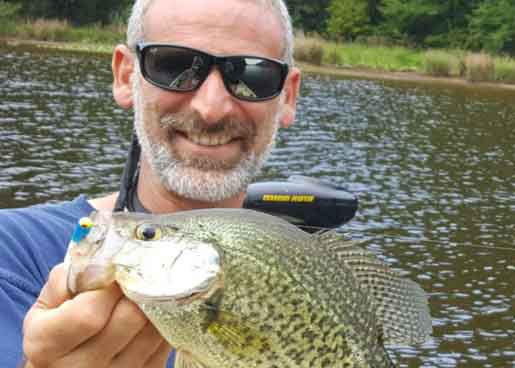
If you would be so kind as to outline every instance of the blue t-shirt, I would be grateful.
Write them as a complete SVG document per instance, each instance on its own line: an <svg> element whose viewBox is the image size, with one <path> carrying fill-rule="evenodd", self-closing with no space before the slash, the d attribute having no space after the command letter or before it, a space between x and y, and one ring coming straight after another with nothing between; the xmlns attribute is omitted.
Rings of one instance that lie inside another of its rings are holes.
<svg viewBox="0 0 515 368"><path fill-rule="evenodd" d="M22 360L22 327L24 316L37 298L48 277L50 270L57 264L63 261L71 235L79 219L90 214L94 209L88 202L86 196L79 196L75 200L58 204L38 205L26 208L0 210L0 367L13 368ZM167 368L173 368L173 353L168 362Z"/></svg>

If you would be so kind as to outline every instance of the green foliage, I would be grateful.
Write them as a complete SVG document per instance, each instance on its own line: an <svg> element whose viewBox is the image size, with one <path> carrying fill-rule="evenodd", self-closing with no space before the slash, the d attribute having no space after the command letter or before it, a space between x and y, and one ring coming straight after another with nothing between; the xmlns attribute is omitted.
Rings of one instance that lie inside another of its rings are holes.
<svg viewBox="0 0 515 368"><path fill-rule="evenodd" d="M338 47L330 47L327 51L326 62L331 65L339 66L343 65L344 61L344 58Z"/></svg>
<svg viewBox="0 0 515 368"><path fill-rule="evenodd" d="M424 42L424 46L435 48L463 48L467 44L468 40L469 34L466 28L457 28L436 34L432 34L425 37Z"/></svg>
<svg viewBox="0 0 515 368"><path fill-rule="evenodd" d="M365 0L332 0L329 8L330 16L328 23L328 32L331 37L335 39L353 40L358 36L365 33L369 30L370 22L370 18L368 10L368 2Z"/></svg>
<svg viewBox="0 0 515 368"><path fill-rule="evenodd" d="M21 7L20 13L29 18L41 18L66 20L75 25L98 24L107 24L111 22L112 15L124 11L132 2L132 0L36 0L8 0L7 2Z"/></svg>
<svg viewBox="0 0 515 368"><path fill-rule="evenodd" d="M421 69L423 62L423 57L421 53L412 49L402 47L380 46L372 47L368 45L356 43L347 43L342 45L340 53L344 55L345 65L351 67L356 67L381 70L390 71L412 71Z"/></svg>
<svg viewBox="0 0 515 368"><path fill-rule="evenodd" d="M4 21L7 19L11 18L17 14L21 8L21 4L11 3L9 3L4 1L0 1L0 19Z"/></svg>
<svg viewBox="0 0 515 368"><path fill-rule="evenodd" d="M499 81L515 83L515 60L507 58L502 58L496 61L495 70L495 80Z"/></svg>
<svg viewBox="0 0 515 368"><path fill-rule="evenodd" d="M483 49L492 52L499 53L504 52L513 54L515 50L515 4L512 0L499 0L495 1L485 1L476 9L472 13L470 17L470 44L472 48L478 50Z"/></svg>
<svg viewBox="0 0 515 368"><path fill-rule="evenodd" d="M422 42L429 35L435 32L438 28L438 23L443 13L444 7L438 0L383 0L380 7L381 12L385 20L380 27L384 33L394 39L401 40L411 39L418 43Z"/></svg>
<svg viewBox="0 0 515 368"><path fill-rule="evenodd" d="M515 55L515 0L318 0L314 1L298 0L286 0L295 27L307 34L320 34L329 39L358 41L368 45L400 45L424 49L431 48L463 48L476 51L484 50L488 52ZM118 29L124 26L134 0L0 0L0 30L4 36L13 33L13 22L17 23L39 19L67 21L71 26L95 26L117 25ZM60 31L47 29L49 38L59 38ZM338 53L332 53L333 64L340 64Z"/></svg>
<svg viewBox="0 0 515 368"><path fill-rule="evenodd" d="M330 0L307 1L303 0L286 0L287 5L291 15L294 27L307 33L314 33L323 34L326 30L326 22L328 18L328 7Z"/></svg>
<svg viewBox="0 0 515 368"><path fill-rule="evenodd" d="M442 50L429 50L424 53L424 58L423 69L425 73L429 75L442 77L457 76L463 76L465 72L465 67L463 59L465 57L461 53L455 52L454 53Z"/></svg>
<svg viewBox="0 0 515 368"><path fill-rule="evenodd" d="M434 50L429 51L425 54L424 67L424 71L428 74L434 76L450 76L452 67L451 66L448 59L447 54L442 51Z"/></svg>

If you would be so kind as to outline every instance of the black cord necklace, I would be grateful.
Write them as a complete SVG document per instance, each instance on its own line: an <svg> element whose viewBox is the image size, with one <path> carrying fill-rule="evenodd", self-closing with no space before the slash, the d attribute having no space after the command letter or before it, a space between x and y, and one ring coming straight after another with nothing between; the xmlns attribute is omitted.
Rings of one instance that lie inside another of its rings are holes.
<svg viewBox="0 0 515 368"><path fill-rule="evenodd" d="M125 211L132 212L137 212L150 213L142 204L137 195L137 186L140 168L139 164L141 152L141 148L135 133L134 133L128 156L122 175L118 197L114 209L115 212Z"/></svg>

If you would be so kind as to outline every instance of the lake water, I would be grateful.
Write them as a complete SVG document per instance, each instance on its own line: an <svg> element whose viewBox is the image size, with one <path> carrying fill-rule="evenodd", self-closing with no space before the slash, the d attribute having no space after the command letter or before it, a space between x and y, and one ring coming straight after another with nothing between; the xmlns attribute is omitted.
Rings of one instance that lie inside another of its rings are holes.
<svg viewBox="0 0 515 368"><path fill-rule="evenodd" d="M388 350L400 367L515 367L515 320L513 307L515 299L515 92L463 87L439 87L408 83L305 77L295 126L280 132L278 145L259 180L282 179L294 174L315 176L345 187L356 194L360 201L359 213L342 229L367 242L367 247L423 286L429 295L435 333L429 342L417 347L392 347ZM114 105L111 93L110 59L105 56L0 48L0 208L25 206L37 203L70 199L82 192L92 196L116 190L128 147L132 124L131 115Z"/></svg>

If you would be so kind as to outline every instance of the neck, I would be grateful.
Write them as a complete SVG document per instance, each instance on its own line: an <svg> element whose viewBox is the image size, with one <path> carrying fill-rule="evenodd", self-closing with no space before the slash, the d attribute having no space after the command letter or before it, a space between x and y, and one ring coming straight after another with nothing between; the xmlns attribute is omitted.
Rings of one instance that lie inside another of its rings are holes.
<svg viewBox="0 0 515 368"><path fill-rule="evenodd" d="M168 191L161 183L159 179L150 168L143 158L141 164L137 190L138 196L140 201L145 208L152 213L157 214L205 208L242 208L245 197L245 191L234 197L217 202L212 202L200 201L182 197L173 192Z"/></svg>

